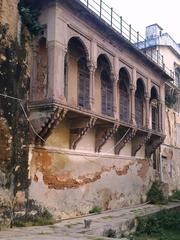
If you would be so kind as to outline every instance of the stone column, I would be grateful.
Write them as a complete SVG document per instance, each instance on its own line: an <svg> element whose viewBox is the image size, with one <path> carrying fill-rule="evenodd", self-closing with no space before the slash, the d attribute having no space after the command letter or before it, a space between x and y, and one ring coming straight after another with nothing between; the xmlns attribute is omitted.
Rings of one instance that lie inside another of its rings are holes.
<svg viewBox="0 0 180 240"><path fill-rule="evenodd" d="M136 125L135 112L135 91L136 91L134 86L132 84L130 87L130 111L129 109L130 122L131 124Z"/></svg>
<svg viewBox="0 0 180 240"><path fill-rule="evenodd" d="M131 124L136 125L135 112L135 97L136 87L136 83L137 77L136 70L137 69L133 68L132 77L132 83L130 85L130 118L131 118L130 120Z"/></svg>
<svg viewBox="0 0 180 240"><path fill-rule="evenodd" d="M120 57L116 56L113 58L113 62L114 68L113 67L114 75L113 89L114 99L114 116L116 120L119 120L120 119L119 104L119 83L118 85L119 77L119 58Z"/></svg>
<svg viewBox="0 0 180 240"><path fill-rule="evenodd" d="M112 72L111 76L111 80L113 84L113 115L115 119L118 119L117 110L118 105L117 102L117 78Z"/></svg>
<svg viewBox="0 0 180 240"><path fill-rule="evenodd" d="M164 134L165 132L165 84L163 84L165 83L161 84L160 91L160 100L159 98L160 102L159 111L159 117L160 129Z"/></svg>
<svg viewBox="0 0 180 240"><path fill-rule="evenodd" d="M148 92L145 93L145 98L146 112L146 116L145 125L148 130L150 127L150 104L149 100L150 102L150 97Z"/></svg>
<svg viewBox="0 0 180 240"><path fill-rule="evenodd" d="M64 59L66 52L66 47L65 49L62 45L55 41L50 41L52 42L48 42L48 86L47 95L49 100L53 100L54 101L63 103L65 102L64 89Z"/></svg>
<svg viewBox="0 0 180 240"><path fill-rule="evenodd" d="M92 63L91 62L89 67L90 73L90 107L91 111L93 111L94 113L95 109L95 74L96 68L94 64Z"/></svg>
<svg viewBox="0 0 180 240"><path fill-rule="evenodd" d="M163 118L166 118L164 117L163 116L163 112L165 115L165 103L161 101L160 100L159 107L159 129L161 132L165 132L165 128L164 124L165 126Z"/></svg>

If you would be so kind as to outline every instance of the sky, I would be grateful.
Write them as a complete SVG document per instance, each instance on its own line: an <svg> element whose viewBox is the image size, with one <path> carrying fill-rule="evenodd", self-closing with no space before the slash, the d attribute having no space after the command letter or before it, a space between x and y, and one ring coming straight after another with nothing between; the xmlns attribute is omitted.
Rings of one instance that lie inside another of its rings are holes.
<svg viewBox="0 0 180 240"><path fill-rule="evenodd" d="M113 7L116 12L123 17L123 18L127 23L132 25L133 28L137 31L139 31L142 36L145 36L145 30L146 26L157 23L163 28L163 32L168 32L171 37L178 43L180 43L180 0L152 0L148 1L144 0L102 0L106 3L111 7Z"/></svg>

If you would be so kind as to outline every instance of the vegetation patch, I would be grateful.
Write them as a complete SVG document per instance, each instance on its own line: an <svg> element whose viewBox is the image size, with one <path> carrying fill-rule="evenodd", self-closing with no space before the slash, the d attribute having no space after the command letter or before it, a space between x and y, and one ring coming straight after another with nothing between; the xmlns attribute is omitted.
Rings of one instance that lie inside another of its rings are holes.
<svg viewBox="0 0 180 240"><path fill-rule="evenodd" d="M169 201L180 201L180 190L177 190L173 192L172 196L169 197Z"/></svg>
<svg viewBox="0 0 180 240"><path fill-rule="evenodd" d="M37 5L37 3L35 7L35 3L27 3L26 1L22 0L20 0L18 6L19 13L21 17L22 22L28 29L32 36L35 36L39 34L39 33L42 29L42 27L38 20L38 18L40 14L40 9Z"/></svg>
<svg viewBox="0 0 180 240"><path fill-rule="evenodd" d="M94 213L98 213L96 214L101 213L102 210L101 207L97 206L94 206L89 212L90 214Z"/></svg>
<svg viewBox="0 0 180 240"><path fill-rule="evenodd" d="M152 185L147 195L147 199L150 203L155 204L166 204L167 202L162 190L161 185L161 183L156 181L152 184Z"/></svg>
<svg viewBox="0 0 180 240"><path fill-rule="evenodd" d="M51 214L46 210L44 210L44 211L33 216L28 216L28 218L24 217L24 220L23 218L19 219L17 219L15 220L13 225L17 227L23 227L36 226L51 225L55 223L56 222L53 218Z"/></svg>
<svg viewBox="0 0 180 240"><path fill-rule="evenodd" d="M135 235L130 237L129 239L134 240L142 240L140 239L147 240L179 240L180 238L180 212L176 210L163 210L159 212L147 217L144 217L138 218L138 225L137 230Z"/></svg>

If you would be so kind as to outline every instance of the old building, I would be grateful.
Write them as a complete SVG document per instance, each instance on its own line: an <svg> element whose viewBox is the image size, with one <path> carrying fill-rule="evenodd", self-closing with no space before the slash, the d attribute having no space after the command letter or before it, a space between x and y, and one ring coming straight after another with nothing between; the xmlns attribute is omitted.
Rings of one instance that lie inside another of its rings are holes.
<svg viewBox="0 0 180 240"><path fill-rule="evenodd" d="M131 40L133 31L130 27L127 40L120 31L125 27L118 17L120 29L115 29L115 13L109 8L110 23L105 22L105 5L100 5L100 12L96 13L92 5L86 5L80 1L66 1L46 2L40 1L41 9L41 15L39 19L44 28L34 43L33 74L32 78L30 99L31 121L37 133L34 137L34 143L31 147L29 158L31 182L29 188L29 198L48 209L55 214L62 217L68 217L86 213L94 206L98 205L104 210L122 207L140 203L146 201L146 194L155 176L151 156L164 140L165 136L165 82L171 80L171 76L158 63L144 54ZM137 32L136 42L139 37Z"/></svg>
<svg viewBox="0 0 180 240"><path fill-rule="evenodd" d="M159 147L163 142L167 133L167 123L171 125L170 121L166 123L165 98L165 93L167 86L171 86L174 79L173 72L158 51L151 55L141 36L116 13L102 1L93 5L91 1L79 0L41 0L37 1L27 0L21 2L33 3L33 7L40 10L39 21L42 27L37 35L33 35L31 45L24 47L28 53L18 65L28 66L28 70L31 71L29 85L26 76L20 77L21 81L14 82L13 91L6 92L4 87L0 88L4 102L2 114L3 120L8 121L8 113L13 111L10 121L4 129L13 129L10 144L12 141L12 155L7 157L13 166L13 176L15 176L13 192L14 196L13 200L22 210L23 204L31 209L41 207L45 208L58 218L66 218L88 213L95 206L100 206L103 210L119 208L145 202L147 192L158 174L159 168L155 167L159 154ZM7 111L7 94L12 95L19 99L14 108ZM21 22L16 8L17 18L13 23L17 26L12 31L19 39ZM7 140L0 139L1 150L10 137L3 133ZM33 61L28 62L27 56ZM12 124L18 123L17 127ZM8 1L12 4L16 2ZM27 68L23 72L27 73Z"/></svg>

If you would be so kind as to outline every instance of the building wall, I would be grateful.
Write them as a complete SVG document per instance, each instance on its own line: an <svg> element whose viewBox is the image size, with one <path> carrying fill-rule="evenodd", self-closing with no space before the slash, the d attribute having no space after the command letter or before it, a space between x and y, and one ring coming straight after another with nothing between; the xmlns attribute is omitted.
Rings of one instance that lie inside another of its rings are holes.
<svg viewBox="0 0 180 240"><path fill-rule="evenodd" d="M162 180L167 183L169 184L169 192L174 191L172 190L180 189L180 141L179 143L180 135L180 127L179 129L180 123L180 115L171 109L167 108L165 117L166 121L166 127L165 125L166 133L166 138L164 143L161 147L162 164L163 168Z"/></svg>
<svg viewBox="0 0 180 240"><path fill-rule="evenodd" d="M52 98L69 109L64 119L55 127L43 146L38 145L32 146L29 156L29 169L31 182L29 188L29 196L30 200L34 200L36 204L46 207L55 215L62 218L71 217L87 213L94 206L98 205L104 210L118 208L141 203L146 201L146 194L154 178L154 173L151 160L145 159L145 145L136 153L136 157L132 157L132 142L128 139L118 156L114 154L114 150L116 142L115 138L115 134L107 140L101 149L100 153L95 152L95 146L97 130L102 126L106 126L110 124L101 112L101 84L100 73L97 64L98 55L102 54L106 56L110 64L115 85L114 94L117 92L116 98L113 103L116 111L113 117L108 119L115 121L119 121L119 93L118 89L119 71L123 66L128 70L130 78L130 86L135 92L137 79L142 79L144 83L144 89L147 99L148 105L151 92L151 88L155 85L161 103L164 104L164 81L159 74L152 69L141 57L137 57L128 47L124 47L121 43L105 37L105 31L99 32L88 22L83 20L77 15L62 5L48 5L40 17L41 24L46 25L46 31L45 36L47 40L48 61L48 100ZM92 109L85 110L78 106L77 102L78 96L78 79L77 58L78 52L69 54L68 59L69 63L68 74L68 96L64 98L64 58L68 50L68 45L69 41L72 37L76 37L82 42L85 49L88 62L94 75L93 95L94 101L92 104ZM70 149L71 131L78 123L79 116L79 123L83 117L88 118L91 114L97 118L98 123L79 139L76 149ZM31 113L31 120L33 124L37 126L37 131L43 127L49 121L51 114L35 108L38 97L36 85L38 83L35 72L32 80L33 90L31 95L34 102L34 109ZM144 116L144 123L146 124L147 117L145 111ZM44 101L47 101L47 97L44 96ZM41 102L37 104L43 104L43 99ZM150 122L148 127L152 128ZM164 131L164 126L162 122L162 128ZM144 105L145 110L147 105Z"/></svg>
<svg viewBox="0 0 180 240"><path fill-rule="evenodd" d="M29 199L33 199L36 203L46 208L58 218L66 218L88 213L94 206L99 206L104 210L113 209L141 203L146 201L146 194L154 178L151 163L141 158L135 158L128 156L115 156L109 152L105 153L92 153L92 146L94 141L91 140L92 136L92 131L82 141L76 151L67 149L65 145L67 140L66 134L64 128L63 122L54 131L44 147L31 148L30 160L30 171L31 183L29 189ZM108 142L104 148L108 150L111 146ZM50 146L52 138L53 140L53 146Z"/></svg>
<svg viewBox="0 0 180 240"><path fill-rule="evenodd" d="M7 23L9 26L9 30L11 34L11 35L15 36L15 34L17 34L18 27L19 15L18 17L17 5L19 0L0 0L0 23L5 24Z"/></svg>
<svg viewBox="0 0 180 240"><path fill-rule="evenodd" d="M161 53L164 57L164 62L167 67L171 70L174 71L175 67L174 63L175 65L175 63L179 65L180 65L180 59L173 51L173 50L166 46L160 46L160 51Z"/></svg>

